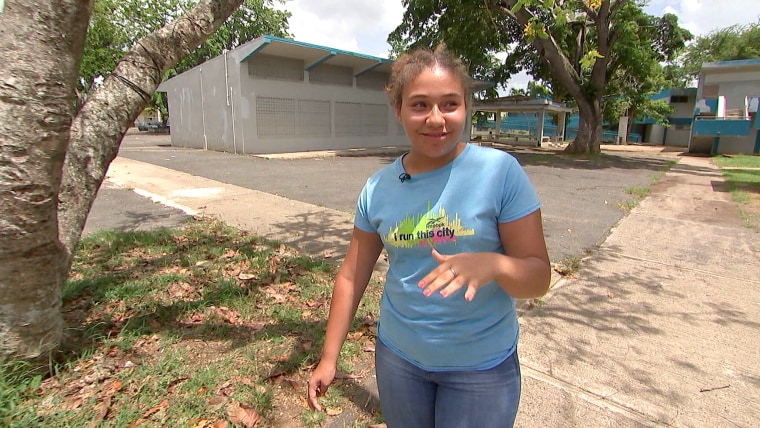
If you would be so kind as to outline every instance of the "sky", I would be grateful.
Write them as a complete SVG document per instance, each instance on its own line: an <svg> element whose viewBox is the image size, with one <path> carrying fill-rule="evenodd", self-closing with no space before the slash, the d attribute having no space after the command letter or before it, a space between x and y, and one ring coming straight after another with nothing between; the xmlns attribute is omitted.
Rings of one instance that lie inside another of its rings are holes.
<svg viewBox="0 0 760 428"><path fill-rule="evenodd" d="M295 40L380 57L387 57L390 48L386 42L388 34L401 22L404 10L401 0L286 0L284 4L277 7L291 11L290 31L294 36ZM696 35L706 35L715 30L737 24L743 25L760 22L760 0L650 0L644 11L660 17L665 13L673 13L679 17L679 24ZM529 78L524 75L516 75L508 84L513 87L525 87Z"/></svg>

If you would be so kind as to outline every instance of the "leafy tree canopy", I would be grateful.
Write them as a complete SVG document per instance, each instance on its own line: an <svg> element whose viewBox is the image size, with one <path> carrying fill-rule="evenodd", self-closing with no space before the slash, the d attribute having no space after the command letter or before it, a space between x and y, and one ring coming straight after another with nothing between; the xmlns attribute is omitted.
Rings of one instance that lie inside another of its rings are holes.
<svg viewBox="0 0 760 428"><path fill-rule="evenodd" d="M668 76L677 86L684 87L691 85L697 79L703 63L711 62L750 59L760 58L760 23L746 25L735 25L714 31L705 36L697 37L694 43L690 44L683 55L679 59L679 63L670 65L667 70Z"/></svg>
<svg viewBox="0 0 760 428"><path fill-rule="evenodd" d="M389 42L396 52L418 46L432 46L443 42L452 51L468 60L473 77L489 80L503 86L512 74L522 70L550 87L555 100L574 102L580 113L580 132L567 151L579 152L598 151L603 112L611 99L626 98L629 105L640 101L638 95L656 93L660 88L661 63L673 59L692 35L679 27L675 14L657 18L642 12L643 1L631 0L487 0L475 2L464 0L404 0L406 9L403 21L389 36ZM506 59L500 62L495 56L506 52Z"/></svg>
<svg viewBox="0 0 760 428"><path fill-rule="evenodd" d="M142 37L160 28L181 15L197 4L198 0L166 0L161 2L138 0L95 0L88 30L80 72L78 90L82 95L90 92L94 84L113 70L129 48ZM165 78L174 76L264 34L268 34L280 37L288 37L288 22L290 12L275 9L271 7L274 1L283 0L245 0L241 6L225 21L221 28L173 68L166 73ZM157 101L155 94L153 105L162 103Z"/></svg>

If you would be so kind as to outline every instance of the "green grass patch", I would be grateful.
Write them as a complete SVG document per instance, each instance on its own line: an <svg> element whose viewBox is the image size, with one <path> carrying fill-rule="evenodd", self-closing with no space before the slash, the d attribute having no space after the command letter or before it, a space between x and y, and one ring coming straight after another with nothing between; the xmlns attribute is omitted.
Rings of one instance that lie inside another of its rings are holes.
<svg viewBox="0 0 760 428"><path fill-rule="evenodd" d="M307 410L305 399L306 381L319 358L336 266L323 259L308 258L278 243L262 240L214 221L201 220L189 223L181 229L146 232L101 232L82 240L63 294L63 312L67 326L63 349L52 362L53 371L44 376L19 362L0 366L0 426L210 426L217 422L239 427L242 413L260 418L259 426L275 426L299 420L305 427L329 424L332 416ZM375 338L374 319L378 313L381 287L371 283L342 354L340 369L360 377L371 375L371 353L366 352ZM352 387L342 390L343 379L337 379L326 402L333 409L352 412L359 426L367 426L378 418L350 396Z"/></svg>
<svg viewBox="0 0 760 428"><path fill-rule="evenodd" d="M740 214L748 227L760 230L760 156L742 155L734 156L719 156L712 158L720 167L727 184L733 200L738 203Z"/></svg>
<svg viewBox="0 0 760 428"><path fill-rule="evenodd" d="M738 155L717 155L712 158L715 163L722 168L726 167L737 168L760 168L760 156L757 155L736 154Z"/></svg>

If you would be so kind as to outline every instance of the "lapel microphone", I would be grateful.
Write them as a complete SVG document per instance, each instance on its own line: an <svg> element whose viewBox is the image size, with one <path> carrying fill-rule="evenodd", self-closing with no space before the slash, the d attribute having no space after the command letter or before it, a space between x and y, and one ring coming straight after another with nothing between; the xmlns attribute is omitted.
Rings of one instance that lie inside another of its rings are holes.
<svg viewBox="0 0 760 428"><path fill-rule="evenodd" d="M402 172L398 177L401 183L403 183L408 180L411 180L412 176L409 174L405 172Z"/></svg>

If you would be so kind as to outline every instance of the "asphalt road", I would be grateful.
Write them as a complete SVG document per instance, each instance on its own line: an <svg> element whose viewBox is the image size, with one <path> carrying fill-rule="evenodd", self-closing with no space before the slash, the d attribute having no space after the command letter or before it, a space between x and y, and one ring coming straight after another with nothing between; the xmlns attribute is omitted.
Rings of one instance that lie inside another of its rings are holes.
<svg viewBox="0 0 760 428"><path fill-rule="evenodd" d="M635 198L634 194L649 186L675 158L672 153L664 155L653 150L609 151L591 160L568 156L559 156L551 149L507 148L522 164L537 190L542 202L545 235L552 261L558 262L568 258L580 258L603 242L612 228L627 212L626 208ZM166 167L191 174L304 202L352 213L361 188L373 172L394 160L398 152L377 155L287 159L281 158L273 159L251 156L171 147L169 135L138 133L131 131L124 139L118 156ZM128 190L105 184L97 196L84 233L102 229L125 230L139 230L162 226L174 227L188 218L183 212L157 204Z"/></svg>

